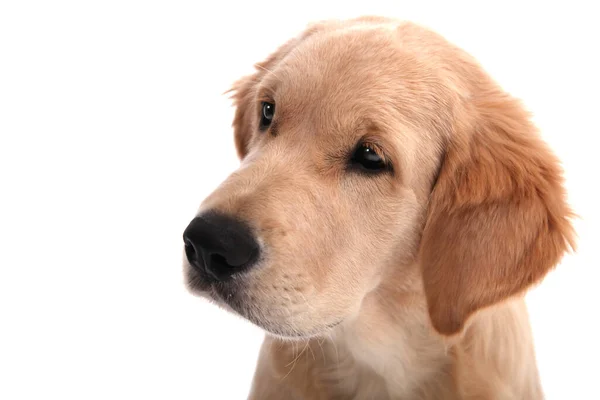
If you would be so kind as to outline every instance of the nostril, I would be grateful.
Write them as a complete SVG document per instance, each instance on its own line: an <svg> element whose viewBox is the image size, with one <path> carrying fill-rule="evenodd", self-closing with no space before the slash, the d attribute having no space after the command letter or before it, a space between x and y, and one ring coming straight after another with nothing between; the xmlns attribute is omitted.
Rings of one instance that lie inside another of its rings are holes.
<svg viewBox="0 0 600 400"><path fill-rule="evenodd" d="M210 255L202 254L206 263L206 272L218 280L223 280L229 277L234 273L240 271L244 266L253 263L254 257L244 259L244 261L233 258L233 260L228 257L227 255L219 253L211 253Z"/></svg>
<svg viewBox="0 0 600 400"><path fill-rule="evenodd" d="M254 261L255 257L256 251L246 253L234 254L212 253L210 256L211 265L223 266L232 269L239 268Z"/></svg>
<svg viewBox="0 0 600 400"><path fill-rule="evenodd" d="M193 244L190 240L186 238L184 242L185 252L187 258L190 263L194 266L198 266L198 255L195 248Z"/></svg>
<svg viewBox="0 0 600 400"><path fill-rule="evenodd" d="M233 268L233 266L229 265L225 257L220 254L213 253L210 257L211 261L211 264L214 264L224 266L231 268Z"/></svg>
<svg viewBox="0 0 600 400"><path fill-rule="evenodd" d="M237 268L228 263L227 259L222 255L217 253L213 253L208 257L207 268L207 272L211 275L218 280L222 280L222 279L231 275Z"/></svg>

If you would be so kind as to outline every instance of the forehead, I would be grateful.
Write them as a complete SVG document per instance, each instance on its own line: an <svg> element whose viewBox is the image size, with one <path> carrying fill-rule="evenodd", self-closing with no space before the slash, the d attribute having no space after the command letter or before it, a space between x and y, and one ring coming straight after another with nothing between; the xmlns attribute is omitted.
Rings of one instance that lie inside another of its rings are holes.
<svg viewBox="0 0 600 400"><path fill-rule="evenodd" d="M421 47L419 40L408 40L393 26L338 29L316 33L301 41L272 68L262 81L259 90L259 96L273 99L277 103L278 117L282 123L294 121L295 125L301 121L312 121L320 127L338 124L339 128L346 129L348 125L365 125L374 120L384 123L404 124L410 130L429 130L430 126L442 126L444 121L439 121L439 116L447 114L445 107L451 96L441 74L442 69L430 60L431 49Z"/></svg>
<svg viewBox="0 0 600 400"><path fill-rule="evenodd" d="M393 95L394 88L390 87L390 83L399 88L401 81L397 79L392 83L387 71L396 56L391 32L379 31L364 32L360 31L334 31L311 36L300 43L278 63L264 81L262 86L266 92L272 92L278 105L290 109L312 113L316 107L330 116L332 112L348 114L347 110L358 110L364 113L377 104L384 95Z"/></svg>

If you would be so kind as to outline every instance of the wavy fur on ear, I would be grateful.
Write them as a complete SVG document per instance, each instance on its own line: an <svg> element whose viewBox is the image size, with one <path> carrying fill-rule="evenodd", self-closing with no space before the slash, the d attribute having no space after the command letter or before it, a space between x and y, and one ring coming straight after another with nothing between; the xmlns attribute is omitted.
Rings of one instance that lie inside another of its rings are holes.
<svg viewBox="0 0 600 400"><path fill-rule="evenodd" d="M434 327L441 333L450 335L461 331L468 317L478 310L523 292L532 285L540 281L553 266L558 263L565 252L574 246L574 234L570 221L572 213L566 201L561 169L558 160L541 139L520 103L491 83L474 98L470 127L456 132L450 138L438 179L432 193L427 220L422 239L421 254L424 282L430 316Z"/></svg>

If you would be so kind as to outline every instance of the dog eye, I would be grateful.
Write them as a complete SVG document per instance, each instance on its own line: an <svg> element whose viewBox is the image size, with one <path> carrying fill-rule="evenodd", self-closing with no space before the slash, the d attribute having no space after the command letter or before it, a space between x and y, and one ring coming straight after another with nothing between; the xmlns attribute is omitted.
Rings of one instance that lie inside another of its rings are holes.
<svg viewBox="0 0 600 400"><path fill-rule="evenodd" d="M273 103L266 102L262 102L262 106L260 124L260 128L263 129L269 126L271 123L273 119L275 111L275 104Z"/></svg>
<svg viewBox="0 0 600 400"><path fill-rule="evenodd" d="M385 160L380 154L376 147L372 145L364 143L364 144L359 145L357 149L356 149L352 158L352 163L358 166L371 172L375 172L386 169L387 165Z"/></svg>

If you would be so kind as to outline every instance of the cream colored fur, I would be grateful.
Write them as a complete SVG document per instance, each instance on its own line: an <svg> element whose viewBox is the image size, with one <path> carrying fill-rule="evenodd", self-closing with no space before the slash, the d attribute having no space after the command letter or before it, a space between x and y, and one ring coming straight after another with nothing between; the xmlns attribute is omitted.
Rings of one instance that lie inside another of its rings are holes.
<svg viewBox="0 0 600 400"><path fill-rule="evenodd" d="M211 283L186 265L189 288L255 323L267 332L250 396L254 400L295 399L542 399L529 321L523 297L527 289L541 280L569 248L573 239L558 160L541 140L520 103L504 92L469 55L426 29L404 22L370 17L344 21L327 21L311 25L304 33L286 43L258 66L255 74L241 79L233 88L236 110L234 125L236 143L242 166L203 202L199 212L216 211L248 222L261 245L261 260L252 269L226 282ZM388 172L368 175L348 167L356 144L368 142L394 167ZM275 104L275 116L268 130L259 130L261 103L265 101Z"/></svg>

